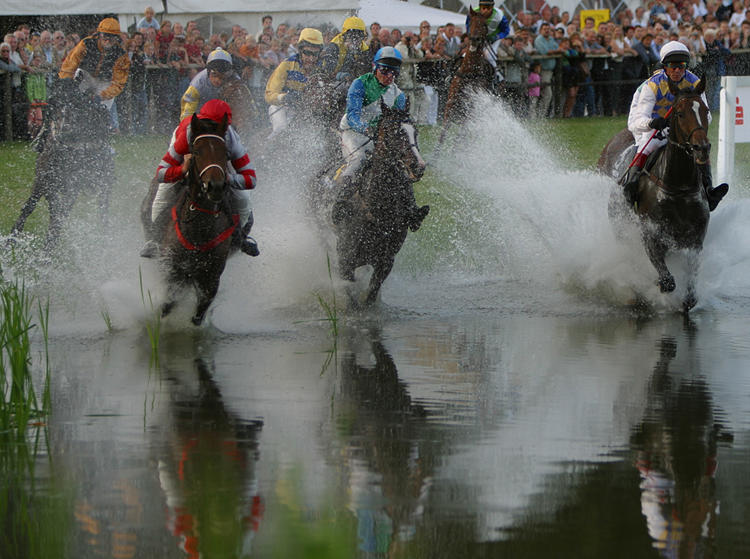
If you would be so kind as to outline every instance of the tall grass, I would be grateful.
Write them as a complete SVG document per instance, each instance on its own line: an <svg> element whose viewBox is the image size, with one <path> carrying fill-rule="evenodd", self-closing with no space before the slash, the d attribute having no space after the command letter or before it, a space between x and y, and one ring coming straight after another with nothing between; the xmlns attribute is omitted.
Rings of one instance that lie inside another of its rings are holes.
<svg viewBox="0 0 750 559"><path fill-rule="evenodd" d="M152 296L149 289L144 294L144 287L141 267L139 267L139 282L141 299L144 307L149 316L146 320L146 330L149 338L151 349L151 355L150 364L156 366L159 361L159 347L161 328L161 312L159 308L155 308Z"/></svg>

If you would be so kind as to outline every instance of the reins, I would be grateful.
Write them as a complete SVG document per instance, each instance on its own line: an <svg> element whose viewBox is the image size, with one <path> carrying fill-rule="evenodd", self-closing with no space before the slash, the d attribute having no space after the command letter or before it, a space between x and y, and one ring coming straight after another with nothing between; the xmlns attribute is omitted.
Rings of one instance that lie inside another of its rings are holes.
<svg viewBox="0 0 750 559"><path fill-rule="evenodd" d="M212 163L202 168L198 173L198 178L202 179L203 174L208 170L212 168L217 168L221 170L223 176L226 177L226 172L225 168L218 164ZM220 140L224 145L226 142L225 138L215 134L201 134L192 140L191 147L195 144L198 140L206 138L212 138Z"/></svg>

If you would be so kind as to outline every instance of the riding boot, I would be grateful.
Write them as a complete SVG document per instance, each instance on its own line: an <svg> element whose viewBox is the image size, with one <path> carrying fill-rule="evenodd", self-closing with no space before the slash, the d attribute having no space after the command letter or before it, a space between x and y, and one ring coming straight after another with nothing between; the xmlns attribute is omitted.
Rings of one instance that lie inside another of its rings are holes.
<svg viewBox="0 0 750 559"><path fill-rule="evenodd" d="M167 207L156 216L150 229L150 237L146 239L146 242L138 255L145 258L155 258L159 253L159 246L163 238L163 234L170 218L170 213Z"/></svg>
<svg viewBox="0 0 750 559"><path fill-rule="evenodd" d="M722 199L727 193L729 188L727 183L723 183L715 187L712 186L712 173L710 163L697 166L701 174L702 184L706 193L710 211L714 210Z"/></svg>
<svg viewBox="0 0 750 559"><path fill-rule="evenodd" d="M240 251L250 256L255 257L260 254L258 245L254 238L249 235L251 229L254 221L251 213L249 218L243 226L241 230Z"/></svg>
<svg viewBox="0 0 750 559"><path fill-rule="evenodd" d="M635 157L631 165L623 176L619 182L623 187L623 194L629 206L634 205L637 200L639 179L645 165L647 157L646 154L639 152Z"/></svg>

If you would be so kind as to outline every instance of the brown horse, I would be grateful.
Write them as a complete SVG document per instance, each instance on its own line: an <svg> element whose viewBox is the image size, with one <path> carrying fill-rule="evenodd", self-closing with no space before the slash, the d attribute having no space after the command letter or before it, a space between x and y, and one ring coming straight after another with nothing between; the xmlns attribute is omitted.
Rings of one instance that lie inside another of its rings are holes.
<svg viewBox="0 0 750 559"><path fill-rule="evenodd" d="M374 268L364 300L364 307L374 303L382 284L390 273L396 256L406 238L411 212L414 207L413 183L421 179L425 169L425 163L419 152L417 141L417 129L409 115L408 110L392 109L381 103L382 114L374 136L374 151L356 184L356 190L349 200L337 202L333 209L333 220L336 225L337 249L340 275L344 280L355 281L354 271L360 266L370 265ZM352 296L353 306L359 306L359 299Z"/></svg>
<svg viewBox="0 0 750 559"><path fill-rule="evenodd" d="M470 47L463 57L457 70L450 83L447 100L445 104L442 128L437 148L441 148L449 124L459 122L466 117L469 109L468 96L473 91L487 91L491 89L494 72L492 66L485 57L484 52L488 45L487 40L488 27L487 20L470 6L468 34L470 42Z"/></svg>
<svg viewBox="0 0 750 559"><path fill-rule="evenodd" d="M193 116L191 122L190 168L183 189L170 212L171 218L161 235L160 247L167 278L167 298L162 307L162 316L166 316L176 303L179 288L192 283L199 297L192 321L196 326L201 323L218 290L220 278L233 246L233 235L238 226L239 216L231 212L226 179L227 153L224 137L228 126L226 115L221 124ZM154 183L142 205L142 223L151 228L150 209L155 190Z"/></svg>
<svg viewBox="0 0 750 559"><path fill-rule="evenodd" d="M219 93L219 98L229 104L232 109L232 124L242 139L244 144L248 146L252 152L254 138L253 137L254 133L258 128L260 114L249 88L244 81L237 79L231 79L223 85Z"/></svg>
<svg viewBox="0 0 750 559"><path fill-rule="evenodd" d="M698 165L708 163L711 147L708 138L708 109L702 98L705 83L702 79L694 90L681 91L670 84L670 90L675 99L669 121L668 143L664 149L653 156L653 165L647 164L645 172L640 175L637 200L632 210L638 218L641 234L647 254L658 274L658 284L661 292L671 292L676 288L675 280L664 262L667 252L674 250L687 250L689 271L686 294L683 303L684 311L689 311L697 302L694 285L698 269L698 261L709 220L709 206ZM620 132L605 146L598 163L598 170L616 178L625 172L634 152L632 135L626 130ZM612 193L609 206L609 217L616 223L626 217L633 215L627 205L622 189L617 187Z"/></svg>

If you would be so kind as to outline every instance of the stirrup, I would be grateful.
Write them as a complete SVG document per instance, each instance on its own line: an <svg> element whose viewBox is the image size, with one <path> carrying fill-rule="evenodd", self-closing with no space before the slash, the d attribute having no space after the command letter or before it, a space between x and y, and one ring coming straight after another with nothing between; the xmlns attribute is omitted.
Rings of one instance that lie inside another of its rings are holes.
<svg viewBox="0 0 750 559"><path fill-rule="evenodd" d="M242 239L240 246L240 251L250 256L255 257L260 254L257 242L255 241L253 237L247 236Z"/></svg>

